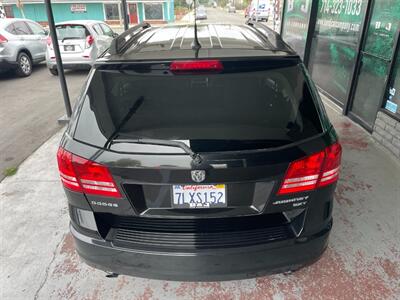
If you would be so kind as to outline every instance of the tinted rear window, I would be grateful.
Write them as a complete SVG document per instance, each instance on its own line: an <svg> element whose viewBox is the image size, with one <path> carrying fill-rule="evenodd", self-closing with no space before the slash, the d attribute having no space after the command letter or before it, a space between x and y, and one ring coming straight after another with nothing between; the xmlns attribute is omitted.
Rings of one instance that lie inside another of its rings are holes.
<svg viewBox="0 0 400 300"><path fill-rule="evenodd" d="M70 24L68 25L58 25L56 26L57 36L59 40L62 40L66 38L83 39L85 39L88 34L89 36L89 33L85 26L81 25L76 25Z"/></svg>
<svg viewBox="0 0 400 300"><path fill-rule="evenodd" d="M204 75L173 75L145 76L129 71L124 72L112 71L96 71L92 80L82 109L75 136L79 140L101 146L128 114L131 108L138 104L135 112L120 130L120 135L126 137L139 137L190 141L191 147L198 151L221 151L254 149L281 146L307 138L322 132L320 120L300 66L254 72Z"/></svg>

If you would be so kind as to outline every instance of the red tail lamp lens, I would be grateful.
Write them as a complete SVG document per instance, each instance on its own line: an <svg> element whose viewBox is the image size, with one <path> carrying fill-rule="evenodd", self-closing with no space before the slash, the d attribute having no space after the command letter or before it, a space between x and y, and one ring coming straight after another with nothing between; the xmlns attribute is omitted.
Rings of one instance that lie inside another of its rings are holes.
<svg viewBox="0 0 400 300"><path fill-rule="evenodd" d="M75 155L67 151L60 147L57 154L58 163L61 180L64 186L69 189L78 192L82 192L86 194L91 194L109 197L120 198L122 197L107 167L97 163Z"/></svg>
<svg viewBox="0 0 400 300"><path fill-rule="evenodd" d="M323 167L322 166L321 177L318 186L320 187L328 185L337 181L338 180L340 164L341 164L341 157L342 149L340 143L336 143L328 147L327 147L325 151L326 155Z"/></svg>
<svg viewBox="0 0 400 300"><path fill-rule="evenodd" d="M220 60L190 60L188 61L174 61L170 64L170 68L171 72L176 73L182 73L203 72L219 72L223 70L223 66Z"/></svg>
<svg viewBox="0 0 400 300"><path fill-rule="evenodd" d="M0 34L0 44L3 43L7 43L8 41L4 36Z"/></svg>
<svg viewBox="0 0 400 300"><path fill-rule="evenodd" d="M336 182L338 178L341 159L341 146L339 143L335 143L324 150L299 160L292 162L289 166L282 184L277 194L280 195L308 191Z"/></svg>
<svg viewBox="0 0 400 300"><path fill-rule="evenodd" d="M92 47L90 46L94 43L94 39L92 35L88 35L86 38L86 48Z"/></svg>

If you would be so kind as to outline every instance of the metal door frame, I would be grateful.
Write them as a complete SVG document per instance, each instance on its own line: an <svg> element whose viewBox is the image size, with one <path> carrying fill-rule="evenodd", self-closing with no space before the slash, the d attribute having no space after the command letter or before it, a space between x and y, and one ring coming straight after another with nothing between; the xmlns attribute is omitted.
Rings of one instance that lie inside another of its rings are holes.
<svg viewBox="0 0 400 300"><path fill-rule="evenodd" d="M379 59L386 60L382 57L367 53L364 51L368 37L369 25L371 21L376 1L374 0L370 0L367 7L366 16L364 19L362 27L363 28L362 33L359 44L358 49L356 60L352 77L351 85L343 107L343 114L346 115L361 126L366 130L371 133L373 132L373 124L372 126L365 121L360 117L355 114L352 110L353 107L361 70L362 66L362 60L363 56L367 55L372 56ZM384 88L380 96L378 107L375 117L374 124L375 122L377 113L382 109L383 103L389 82L394 66L394 59L398 48L399 36L399 29L395 36L394 43L395 48L390 59L386 61L389 63L389 70L387 75L385 79Z"/></svg>

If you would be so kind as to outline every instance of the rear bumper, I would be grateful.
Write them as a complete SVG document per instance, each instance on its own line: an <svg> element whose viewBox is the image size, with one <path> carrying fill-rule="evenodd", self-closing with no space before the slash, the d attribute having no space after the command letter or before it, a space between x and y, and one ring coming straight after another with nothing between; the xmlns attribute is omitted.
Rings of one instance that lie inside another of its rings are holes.
<svg viewBox="0 0 400 300"><path fill-rule="evenodd" d="M205 250L201 250L194 252L163 252L147 251L116 247L110 242L100 239L96 239L83 234L70 225L71 232L74 237L77 251L80 256L87 264L102 270L116 273L149 278L169 280L190 281L208 281L241 279L294 270L311 263L318 259L326 248L332 223L331 222L322 230L313 236L297 238L253 246Z"/></svg>
<svg viewBox="0 0 400 300"><path fill-rule="evenodd" d="M93 66L89 63L63 63L63 68L67 70L88 70ZM49 69L57 69L57 65L55 64L47 64Z"/></svg>
<svg viewBox="0 0 400 300"><path fill-rule="evenodd" d="M0 58L0 71L3 70L15 69L18 65L16 62L13 62Z"/></svg>

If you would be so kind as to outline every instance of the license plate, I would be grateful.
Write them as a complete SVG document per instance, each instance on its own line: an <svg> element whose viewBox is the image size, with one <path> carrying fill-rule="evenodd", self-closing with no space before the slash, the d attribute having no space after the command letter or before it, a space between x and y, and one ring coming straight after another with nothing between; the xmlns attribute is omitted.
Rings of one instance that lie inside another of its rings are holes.
<svg viewBox="0 0 400 300"><path fill-rule="evenodd" d="M224 184L216 184L214 185L174 185L172 190L173 194L173 201L172 206L175 208L212 208L225 207L227 206L226 199L226 189Z"/></svg>
<svg viewBox="0 0 400 300"><path fill-rule="evenodd" d="M65 47L64 45L64 50L67 51L75 51L75 46L73 45L66 45Z"/></svg>

